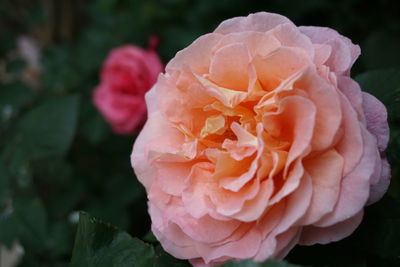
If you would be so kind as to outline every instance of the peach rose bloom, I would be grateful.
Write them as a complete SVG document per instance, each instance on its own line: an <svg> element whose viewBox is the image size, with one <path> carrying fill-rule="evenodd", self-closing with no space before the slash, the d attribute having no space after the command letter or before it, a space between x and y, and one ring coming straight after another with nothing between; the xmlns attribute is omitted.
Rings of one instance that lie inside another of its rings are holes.
<svg viewBox="0 0 400 267"><path fill-rule="evenodd" d="M153 232L167 252L180 259L189 259L194 266L211 266L230 260L252 259L256 261L284 257L296 244L309 245L317 243L323 244L339 240L351 234L361 222L364 206L381 198L389 184L390 168L382 153L387 146L389 133L386 110L382 103L372 96L361 91L359 85L349 77L350 68L360 53L360 48L332 29L320 27L297 27L288 19L280 15L262 12L224 21L214 32L200 37L171 60L153 88L146 95L149 118L135 144L131 158L137 177L147 190Z"/></svg>

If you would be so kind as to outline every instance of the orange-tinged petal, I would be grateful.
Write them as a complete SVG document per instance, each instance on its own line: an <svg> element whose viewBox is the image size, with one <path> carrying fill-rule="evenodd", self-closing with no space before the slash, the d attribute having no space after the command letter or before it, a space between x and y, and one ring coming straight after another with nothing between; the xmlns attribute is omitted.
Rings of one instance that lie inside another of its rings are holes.
<svg viewBox="0 0 400 267"><path fill-rule="evenodd" d="M226 88L217 85L205 78L198 75L195 76L204 87L206 92L211 96L217 99L222 102L225 106L230 107L234 107L246 99L247 95L247 93Z"/></svg>
<svg viewBox="0 0 400 267"><path fill-rule="evenodd" d="M302 49L290 47L280 47L265 57L257 56L253 59L253 64L256 70L258 78L262 85L265 90L269 91L273 90L280 85L280 83L284 81L292 75L301 71L307 68L311 63L309 58L305 52Z"/></svg>
<svg viewBox="0 0 400 267"><path fill-rule="evenodd" d="M313 193L310 207L309 208L301 223L305 225L317 222L320 218L334 209L339 196L343 170L344 159L333 149L304 162L306 171L310 175L312 182L312 187Z"/></svg>
<svg viewBox="0 0 400 267"><path fill-rule="evenodd" d="M225 88L229 88L232 90L243 91L247 91L248 86L249 82L249 74L248 76L250 62L251 58L246 45L239 43L234 43L223 47L217 50L213 56L211 61L208 78L218 85Z"/></svg>
<svg viewBox="0 0 400 267"><path fill-rule="evenodd" d="M203 138L204 138L209 135L214 134L222 134L226 128L225 125L225 121L226 123L224 116L220 115L215 115L206 119L205 125L201 131L200 133L200 137Z"/></svg>
<svg viewBox="0 0 400 267"><path fill-rule="evenodd" d="M342 115L341 106L338 93L332 86L317 75L316 72L309 69L295 82L294 86L307 92L309 99L316 105L316 118L314 132L311 143L314 151L318 151L326 149L333 145L336 136L342 121Z"/></svg>

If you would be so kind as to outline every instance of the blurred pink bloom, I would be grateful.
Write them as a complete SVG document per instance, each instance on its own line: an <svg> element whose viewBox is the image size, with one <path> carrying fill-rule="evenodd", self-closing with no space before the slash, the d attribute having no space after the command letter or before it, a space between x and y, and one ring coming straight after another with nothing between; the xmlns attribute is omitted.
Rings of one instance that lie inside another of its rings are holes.
<svg viewBox="0 0 400 267"><path fill-rule="evenodd" d="M109 54L102 68L100 78L100 83L95 89L93 97L94 104L110 125L115 133L128 135L134 133L143 123L146 117L146 106L144 98L145 93L150 89L157 79L159 73L163 71L164 66L155 50L158 43L157 36L150 38L150 47L146 50L133 45L126 45L113 49Z"/></svg>

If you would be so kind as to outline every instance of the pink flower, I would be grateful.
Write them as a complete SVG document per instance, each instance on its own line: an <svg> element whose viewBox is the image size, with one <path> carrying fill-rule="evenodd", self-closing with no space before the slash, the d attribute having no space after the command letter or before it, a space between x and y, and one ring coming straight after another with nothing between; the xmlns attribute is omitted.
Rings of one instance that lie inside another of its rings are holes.
<svg viewBox="0 0 400 267"><path fill-rule="evenodd" d="M155 82L159 73L163 71L163 65L155 51L156 39L151 39L151 47L147 51L132 45L126 45L112 50L105 61L101 72L100 83L94 92L93 101L95 105L110 125L115 133L122 134L130 134L136 131L142 124L146 117L146 106L144 98L145 94Z"/></svg>
<svg viewBox="0 0 400 267"><path fill-rule="evenodd" d="M350 68L360 53L359 47L332 29L319 27L297 27L284 16L262 12L224 21L214 32L200 37L171 60L153 88L145 95L150 116L134 146L131 160L137 176L147 190L153 231L165 250L177 258L188 259L196 266L213 265L230 260L252 259L256 261L263 261L269 258L282 258L297 244L307 245L337 241L351 234L360 223L365 205L378 200L385 192L389 183L390 168L385 158L381 156L387 145L389 132L385 107L374 97L361 91L359 85L349 77Z"/></svg>

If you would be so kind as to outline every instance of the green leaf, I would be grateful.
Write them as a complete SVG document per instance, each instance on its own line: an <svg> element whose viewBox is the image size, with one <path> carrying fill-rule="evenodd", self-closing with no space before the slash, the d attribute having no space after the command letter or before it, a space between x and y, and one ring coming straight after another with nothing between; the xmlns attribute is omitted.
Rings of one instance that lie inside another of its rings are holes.
<svg viewBox="0 0 400 267"><path fill-rule="evenodd" d="M82 266L91 267L119 267L144 266L149 267L154 266L155 254L153 247L144 243L137 238L133 238L129 235L108 224L102 222L90 217L87 213L81 212L80 217L71 264L70 267L78 267Z"/></svg>
<svg viewBox="0 0 400 267"><path fill-rule="evenodd" d="M190 267L191 265L188 261L180 260L175 258L164 251L160 245L159 245L155 248L156 252L156 256L157 254L156 260L155 267Z"/></svg>
<svg viewBox="0 0 400 267"><path fill-rule="evenodd" d="M49 230L49 235L47 241L46 246L52 255L53 256L60 257L64 255L70 255L71 249L73 245L73 236L75 229L67 222L54 222Z"/></svg>
<svg viewBox="0 0 400 267"><path fill-rule="evenodd" d="M82 127L82 131L84 135L89 141L92 144L96 145L107 137L110 133L110 128L101 116L100 114L96 114Z"/></svg>
<svg viewBox="0 0 400 267"><path fill-rule="evenodd" d="M77 68L74 64L74 57L72 49L68 46L64 44L50 46L48 50L47 48L42 55L43 71L42 76L43 86L46 91L57 92L65 92L70 91L78 86L81 74Z"/></svg>
<svg viewBox="0 0 400 267"><path fill-rule="evenodd" d="M2 123L6 122L16 115L19 111L21 107L31 99L33 95L32 91L24 85L20 83L12 83L2 86L0 93L0 122Z"/></svg>
<svg viewBox="0 0 400 267"><path fill-rule="evenodd" d="M70 146L75 135L77 123L78 109L78 96L68 96L66 97L60 97L44 101L39 105L35 107L19 120L13 130L8 132L3 141L5 145L1 155L2 160L9 170L11 174L16 177L18 186L26 188L32 183L30 160L41 159L58 156L61 157L66 153Z"/></svg>
<svg viewBox="0 0 400 267"><path fill-rule="evenodd" d="M91 102L91 99L87 99L83 101L81 110L80 111L80 121L79 130L81 131L78 133L85 137L91 144L96 145L105 139L111 133L110 128L98 111L95 108Z"/></svg>
<svg viewBox="0 0 400 267"><path fill-rule="evenodd" d="M25 153L27 153L32 159L40 158L63 155L68 149L74 137L77 123L78 107L78 96L68 96L55 99L48 100L32 110L22 118L17 127L18 129L16 138L18 138L21 142L19 145L23 147Z"/></svg>
<svg viewBox="0 0 400 267"><path fill-rule="evenodd" d="M10 198L11 194L11 184L9 172L5 167L1 159L0 161L0 211L2 211L3 207L4 204L5 206L5 202Z"/></svg>
<svg viewBox="0 0 400 267"><path fill-rule="evenodd" d="M14 209L13 215L18 223L19 231L19 238L23 246L31 251L35 251L43 249L43 244L46 242L47 234L48 221L46 213L42 203L40 199L36 198L16 197L14 205Z"/></svg>
<svg viewBox="0 0 400 267"><path fill-rule="evenodd" d="M9 248L10 248L15 240L18 236L19 232L19 225L17 220L16 217L11 214L5 213L7 214L1 214L0 217L0 243L5 245Z"/></svg>
<svg viewBox="0 0 400 267"><path fill-rule="evenodd" d="M157 238L154 235L150 229L142 238L145 241L151 243L155 243L157 242Z"/></svg>
<svg viewBox="0 0 400 267"><path fill-rule="evenodd" d="M300 267L300 265L296 265L288 263L284 261L268 260L264 262L260 263L251 261L252 260L245 260L247 261L233 262L229 262L225 264L224 264L220 267Z"/></svg>

